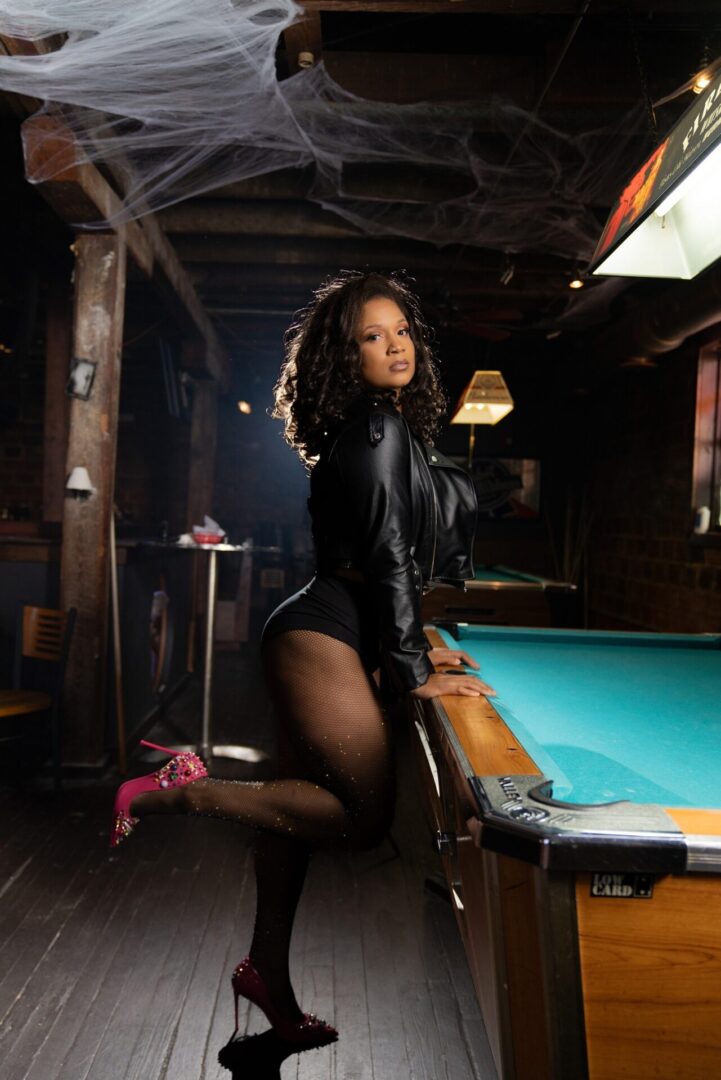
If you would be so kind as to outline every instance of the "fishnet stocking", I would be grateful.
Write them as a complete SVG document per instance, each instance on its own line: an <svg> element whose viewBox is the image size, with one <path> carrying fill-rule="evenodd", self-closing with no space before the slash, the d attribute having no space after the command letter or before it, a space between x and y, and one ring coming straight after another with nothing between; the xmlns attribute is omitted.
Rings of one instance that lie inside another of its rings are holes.
<svg viewBox="0 0 721 1080"><path fill-rule="evenodd" d="M264 647L263 662L268 688L277 713L280 753L280 779L266 782L242 782L205 779L174 790L144 794L132 801L132 814L185 812L234 819L264 830L259 836L255 857L258 903L251 956L278 1009L294 1020L301 1015L288 976L288 954L293 921L312 848L343 842L365 848L379 842L389 825L394 799L392 753L389 732L372 682L362 665L358 653L348 645L316 631L294 630L276 636Z"/></svg>

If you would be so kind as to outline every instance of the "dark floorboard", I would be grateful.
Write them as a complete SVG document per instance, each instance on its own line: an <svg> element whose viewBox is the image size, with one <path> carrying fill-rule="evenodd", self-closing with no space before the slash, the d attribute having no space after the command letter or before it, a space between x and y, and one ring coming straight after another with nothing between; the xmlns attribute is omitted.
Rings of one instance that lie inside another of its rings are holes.
<svg viewBox="0 0 721 1080"><path fill-rule="evenodd" d="M333 1046L285 1057L286 1049L267 1033L263 1015L246 1003L241 1010L241 1036L252 1036L225 1049L224 1067L217 1058L233 1031L230 973L247 948L254 918L251 831L228 822L163 817L146 820L113 857L107 855L107 833L115 778L91 785L69 785L59 798L38 785L21 790L0 789L0 1080L224 1080L230 1076L252 1080L493 1080L495 1073L451 906L423 888L424 878L439 871L418 800L403 733L399 732L399 801L391 839L369 853L320 852L313 858L293 938L292 970L302 1005L337 1024L342 1037ZM259 767L227 762L214 771L246 779L272 775L274 741L272 719L253 655L220 654L217 665L215 742L249 742L269 756ZM192 682L157 721L151 737L176 742L197 740L198 686ZM148 765L134 760L134 772L148 771Z"/></svg>

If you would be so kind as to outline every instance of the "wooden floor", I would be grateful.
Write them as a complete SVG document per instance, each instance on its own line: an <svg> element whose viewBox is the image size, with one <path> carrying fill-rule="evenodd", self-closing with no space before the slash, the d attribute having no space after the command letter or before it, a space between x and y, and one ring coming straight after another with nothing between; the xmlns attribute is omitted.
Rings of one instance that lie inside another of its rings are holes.
<svg viewBox="0 0 721 1080"><path fill-rule="evenodd" d="M266 1030L265 1018L253 1007L243 1011L243 1039L227 1046L233 1027L229 972L246 952L252 927L254 891L249 830L231 823L202 819L148 818L113 858L106 851L114 780L68 788L59 800L45 790L0 790L0 1079L5 1080L208 1080L231 1076L251 1080L495 1080L495 1073L451 908L423 885L437 871L402 738L399 744L400 793L393 833L400 857L387 839L377 850L360 854L318 853L313 860L294 935L291 969L302 1006L333 1022L341 1032L336 1045L285 1057L283 1047ZM272 754L273 740L269 710L255 679L252 658L227 655L219 657L216 708L220 737L253 743ZM197 687L190 685L152 732L155 737L193 735L191 718L197 716Z"/></svg>

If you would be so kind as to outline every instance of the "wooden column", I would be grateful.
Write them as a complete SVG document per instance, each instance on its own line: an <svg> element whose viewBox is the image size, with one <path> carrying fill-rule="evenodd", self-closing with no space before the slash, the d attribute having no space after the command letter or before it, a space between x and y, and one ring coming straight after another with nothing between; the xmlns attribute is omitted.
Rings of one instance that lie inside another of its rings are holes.
<svg viewBox="0 0 721 1080"><path fill-rule="evenodd" d="M61 568L61 595L63 607L76 606L78 614L66 678L64 760L89 764L100 760L104 747L105 713L105 680L108 607L109 532L114 492L123 317L126 274L126 252L124 240L116 234L81 234L75 242L76 261L73 342L73 356L98 362L90 401L72 400L65 473L78 466L87 467L95 492L85 502L66 497L64 504Z"/></svg>
<svg viewBox="0 0 721 1080"><path fill-rule="evenodd" d="M213 509L214 480L217 437L217 397L218 385L213 379L196 380L193 395L187 510L187 529L191 528L193 524L201 524L205 513L212 515Z"/></svg>
<svg viewBox="0 0 721 1080"><path fill-rule="evenodd" d="M72 322L73 308L70 282L55 276L50 283L46 321L46 355L44 431L43 520L49 522L59 522L63 520L65 470L68 433L69 400L65 393L72 353Z"/></svg>

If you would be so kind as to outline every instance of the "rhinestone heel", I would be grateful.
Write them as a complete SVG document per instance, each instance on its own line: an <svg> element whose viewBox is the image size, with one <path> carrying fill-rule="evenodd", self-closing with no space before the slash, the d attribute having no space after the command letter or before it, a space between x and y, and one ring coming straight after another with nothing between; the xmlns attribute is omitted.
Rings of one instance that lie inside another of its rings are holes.
<svg viewBox="0 0 721 1080"><path fill-rule="evenodd" d="M154 772L125 782L120 786L116 794L111 825L110 847L115 848L130 834L140 819L132 816L129 809L133 799L143 793L167 789L178 788L208 775L205 765L198 756L190 752L182 752L177 754L172 750L141 739L141 745L166 753L171 759Z"/></svg>
<svg viewBox="0 0 721 1080"><path fill-rule="evenodd" d="M238 1000L241 996L249 1000L263 1011L277 1036L284 1040L298 1045L319 1046L334 1042L339 1035L336 1029L312 1014L305 1014L300 1021L292 1022L283 1019L272 1004L265 983L252 964L250 957L246 957L235 969L232 976L232 985L235 1003L235 1034L239 1028Z"/></svg>

